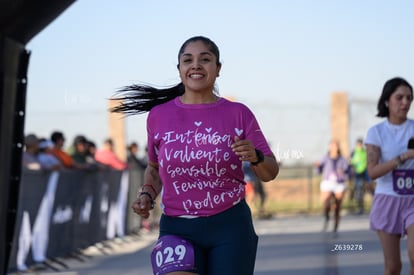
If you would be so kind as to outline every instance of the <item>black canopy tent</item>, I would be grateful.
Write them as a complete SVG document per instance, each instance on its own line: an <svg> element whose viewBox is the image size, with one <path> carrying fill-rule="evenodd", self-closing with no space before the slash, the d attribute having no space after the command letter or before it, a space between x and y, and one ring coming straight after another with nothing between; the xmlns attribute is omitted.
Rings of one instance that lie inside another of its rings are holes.
<svg viewBox="0 0 414 275"><path fill-rule="evenodd" d="M30 52L25 49L25 45L72 4L76 0L0 0L0 191L0 270L1 274L7 274L8 263L14 232L15 216L18 205L18 198L21 170L21 158L24 141L24 129L26 98L27 74Z"/></svg>

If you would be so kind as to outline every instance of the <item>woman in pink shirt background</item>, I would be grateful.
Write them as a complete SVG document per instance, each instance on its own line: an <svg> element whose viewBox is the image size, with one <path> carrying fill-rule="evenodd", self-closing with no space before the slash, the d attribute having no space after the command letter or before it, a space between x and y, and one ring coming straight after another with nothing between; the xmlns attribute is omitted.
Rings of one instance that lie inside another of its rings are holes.
<svg viewBox="0 0 414 275"><path fill-rule="evenodd" d="M96 161L109 167L110 168L117 170L123 170L127 168L127 163L123 161L118 158L114 151L114 145L112 139L106 139L104 142L103 147L95 152L95 159Z"/></svg>

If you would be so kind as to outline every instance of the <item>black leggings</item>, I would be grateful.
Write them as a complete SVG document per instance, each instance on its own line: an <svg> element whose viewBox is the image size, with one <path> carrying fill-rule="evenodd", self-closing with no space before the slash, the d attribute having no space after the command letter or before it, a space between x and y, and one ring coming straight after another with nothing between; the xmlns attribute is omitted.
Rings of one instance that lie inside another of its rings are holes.
<svg viewBox="0 0 414 275"><path fill-rule="evenodd" d="M177 235L190 241L194 244L196 272L201 275L252 275L254 272L258 239L254 229L250 209L244 199L241 202L229 209L219 214L208 217L202 217L190 219L186 218L173 217L162 215L160 222L160 236L169 235Z"/></svg>

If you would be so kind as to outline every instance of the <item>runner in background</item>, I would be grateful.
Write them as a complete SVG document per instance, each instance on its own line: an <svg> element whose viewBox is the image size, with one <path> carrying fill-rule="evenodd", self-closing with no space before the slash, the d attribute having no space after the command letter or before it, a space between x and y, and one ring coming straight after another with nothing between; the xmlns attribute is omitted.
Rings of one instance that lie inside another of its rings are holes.
<svg viewBox="0 0 414 275"><path fill-rule="evenodd" d="M353 194L352 198L356 201L357 205L357 210L356 214L360 215L364 213L364 199L366 184L368 184L372 181L369 180L367 169L367 153L363 143L363 138L357 139L355 149L351 153L350 161L351 167L351 177L353 180Z"/></svg>
<svg viewBox="0 0 414 275"><path fill-rule="evenodd" d="M322 159L317 165L319 171L322 175L322 180L320 184L320 191L323 208L323 212L325 219L323 230L327 230L329 225L331 208L334 207L334 221L333 232L337 232L340 220L340 213L343 199L346 188L348 167L349 165L347 160L342 155L339 143L337 140L331 140L327 154Z"/></svg>
<svg viewBox="0 0 414 275"><path fill-rule="evenodd" d="M384 118L383 121L369 128L365 141L368 157L368 173L371 179L376 180L376 188L370 215L370 228L377 232L383 249L384 261L384 275L401 274L402 267L400 241L402 237L407 236L407 243L408 257L410 261L409 274L414 275L414 190L413 186L414 170L414 152L409 141L414 137L414 120L407 118L413 98L413 88L404 78L397 77L389 80L385 83L377 105L377 117Z"/></svg>

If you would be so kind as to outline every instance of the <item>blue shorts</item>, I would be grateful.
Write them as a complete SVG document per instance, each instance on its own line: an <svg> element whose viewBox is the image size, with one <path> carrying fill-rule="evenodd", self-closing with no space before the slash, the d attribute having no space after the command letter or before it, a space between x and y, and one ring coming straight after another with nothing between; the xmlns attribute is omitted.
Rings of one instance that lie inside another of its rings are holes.
<svg viewBox="0 0 414 275"><path fill-rule="evenodd" d="M196 273L203 275L221 275L225 274L250 275L254 274L254 268L258 241L258 237L255 232L250 209L244 199L243 200L237 204L224 212L208 217L201 217L191 219L162 215L160 222L160 236L169 235L174 235L179 236L190 241L194 246Z"/></svg>

